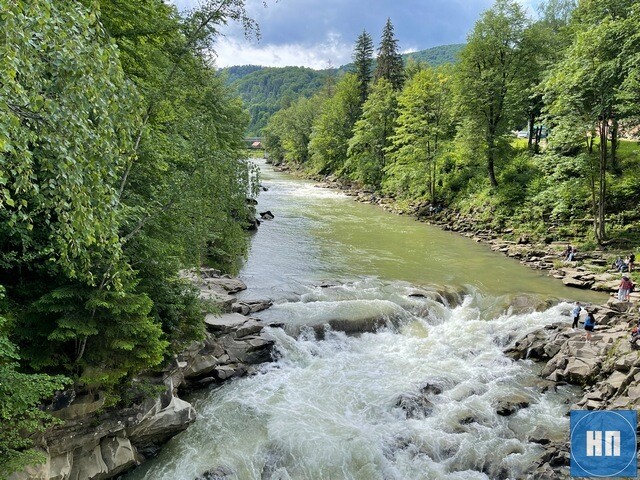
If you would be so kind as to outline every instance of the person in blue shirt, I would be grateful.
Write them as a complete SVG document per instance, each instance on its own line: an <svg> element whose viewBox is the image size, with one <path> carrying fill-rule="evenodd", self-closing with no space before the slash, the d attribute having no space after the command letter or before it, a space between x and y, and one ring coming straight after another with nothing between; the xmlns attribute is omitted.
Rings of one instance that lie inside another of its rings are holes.
<svg viewBox="0 0 640 480"><path fill-rule="evenodd" d="M595 319L592 312L588 311L587 312L587 316L585 320L584 327L586 331L586 343L591 343L591 333L594 329L595 325Z"/></svg>
<svg viewBox="0 0 640 480"><path fill-rule="evenodd" d="M572 311L573 318L572 329L574 329L578 328L578 324L582 308L580 304L580 302L575 302L575 305Z"/></svg>

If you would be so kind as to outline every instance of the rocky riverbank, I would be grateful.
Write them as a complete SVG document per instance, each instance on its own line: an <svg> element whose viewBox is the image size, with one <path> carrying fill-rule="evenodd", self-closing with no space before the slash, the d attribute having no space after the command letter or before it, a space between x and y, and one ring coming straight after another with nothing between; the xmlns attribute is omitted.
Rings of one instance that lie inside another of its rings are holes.
<svg viewBox="0 0 640 480"><path fill-rule="evenodd" d="M319 187L338 189L358 202L373 204L393 213L413 215L418 220L468 237L518 261L529 268L545 271L566 286L608 293L611 297L605 305L589 306L595 316L597 324L591 343L586 343L585 330L572 328L568 311L566 322L558 322L520 338L515 338L507 350L508 355L517 360L526 358L542 363L540 390L556 389L562 385L574 385L582 388L582 396L569 408L594 410L609 409L636 409L640 407L640 354L629 343L631 329L638 324L638 313L635 306L640 299L640 292L632 292L628 303L619 301L615 298L622 274L610 267L616 256L600 251L579 252L573 262L563 261L562 253L568 242L535 242L525 235L515 238L512 230L497 232L476 226L474 219L454 211L425 204L415 205L407 210L401 210L393 199L378 196L372 192L355 188L331 178L319 179ZM527 478L533 479L569 479L570 452L568 435L564 438L551 438L548 432L537 431L530 434L530 441L540 444L544 450L540 463ZM424 394L416 398L402 398L398 400L409 416L430 410L428 396L433 394L432 389L426 388ZM508 416L529 405L525 398L511 398L496 407L502 416Z"/></svg>
<svg viewBox="0 0 640 480"><path fill-rule="evenodd" d="M238 302L234 294L247 288L239 279L222 276L212 268L184 274L199 287L201 299L213 302L224 312L220 315L207 314L204 320L206 331L204 339L191 345L160 372L139 377L134 381L157 393L144 396L130 408L115 410L104 410L105 399L101 392L77 395L72 391L61 393L51 414L64 421L63 425L50 429L38 442L47 459L45 463L11 475L9 480L100 480L113 478L156 455L161 446L173 436L187 428L196 418L197 413L191 404L179 397L182 392L222 382L251 373L258 364L272 360L273 343L264 333L265 323L249 316L272 305L269 300Z"/></svg>

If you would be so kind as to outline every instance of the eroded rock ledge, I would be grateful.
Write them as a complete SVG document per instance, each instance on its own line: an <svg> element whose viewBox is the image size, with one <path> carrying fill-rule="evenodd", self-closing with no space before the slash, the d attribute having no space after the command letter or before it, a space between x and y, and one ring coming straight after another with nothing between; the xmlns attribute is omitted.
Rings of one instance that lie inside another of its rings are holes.
<svg viewBox="0 0 640 480"><path fill-rule="evenodd" d="M64 425L50 429L39 442L47 459L45 463L11 475L9 480L100 480L112 478L140 464L146 459L155 456L162 445L173 436L187 428L196 418L196 412L192 405L179 397L180 392L221 382L251 373L254 366L272 359L273 342L264 333L265 323L248 315L271 306L270 300L259 300L239 303L233 294L247 288L240 280L224 276L212 269L204 269L199 272L184 274L201 289L201 297L217 304L225 313L218 315L208 314L205 318L206 332L204 340L192 344L159 373L138 378L138 381L157 387L161 394L142 401L130 408L103 413L104 396L99 393L76 396L69 391L53 415L65 421Z"/></svg>

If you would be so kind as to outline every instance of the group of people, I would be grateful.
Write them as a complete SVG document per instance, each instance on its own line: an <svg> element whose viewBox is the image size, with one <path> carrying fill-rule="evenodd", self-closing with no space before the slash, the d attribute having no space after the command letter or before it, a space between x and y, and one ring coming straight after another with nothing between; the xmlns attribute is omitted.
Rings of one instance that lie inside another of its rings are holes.
<svg viewBox="0 0 640 480"><path fill-rule="evenodd" d="M577 253L577 251L576 247L573 247L569 244L568 243L566 249L562 252L562 256L564 261L574 261Z"/></svg>
<svg viewBox="0 0 640 480"><path fill-rule="evenodd" d="M615 260L612 266L613 269L619 272L632 272L635 262L635 254L631 253L623 260L620 256Z"/></svg>

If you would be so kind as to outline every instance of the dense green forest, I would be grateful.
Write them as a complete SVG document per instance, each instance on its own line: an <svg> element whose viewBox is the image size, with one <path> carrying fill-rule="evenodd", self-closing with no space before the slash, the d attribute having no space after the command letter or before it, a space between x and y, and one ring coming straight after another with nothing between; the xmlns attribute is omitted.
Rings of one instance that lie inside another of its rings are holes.
<svg viewBox="0 0 640 480"><path fill-rule="evenodd" d="M250 114L251 118L247 131L248 136L260 136L262 129L273 114L282 108L286 108L301 97L309 98L318 92L323 86L333 83L347 72L353 71L355 65L351 63L335 69L316 70L302 67L265 67L250 65L228 67L220 70L220 74L226 79L227 83L237 91ZM403 61L407 63L418 62L436 66L448 63L454 63L463 45L456 44L440 46L402 55Z"/></svg>
<svg viewBox="0 0 640 480"><path fill-rule="evenodd" d="M384 35L374 59L368 34L360 37L353 50L360 66L310 98L301 99L272 116L263 131L270 161L285 164L311 175L328 176L395 200L402 207L422 205L444 206L475 219L478 228L489 228L502 232L525 232L546 241L575 238L586 248L622 246L636 248L640 242L634 223L640 219L640 147L636 138L640 121L640 2L627 0L547 0L534 21L516 0L498 0L476 23L454 64L435 67L419 62L388 68L397 40ZM528 140L515 137L517 130L528 132Z"/></svg>
<svg viewBox="0 0 640 480"><path fill-rule="evenodd" d="M78 391L106 391L109 405L129 403L138 394L128 381L142 370L154 369L188 343L203 336L202 308L194 288L179 276L180 269L208 264L232 273L246 248L245 224L249 214L246 205L250 171L244 156L243 136L249 119L236 95L226 87L205 56L221 24L234 19L251 29L242 1L203 1L198 10L184 16L161 0L88 0L61 2L53 0L0 1L3 41L0 45L0 353L0 478L38 457L25 434L44 428L51 420L38 406L56 390L73 387Z"/></svg>

